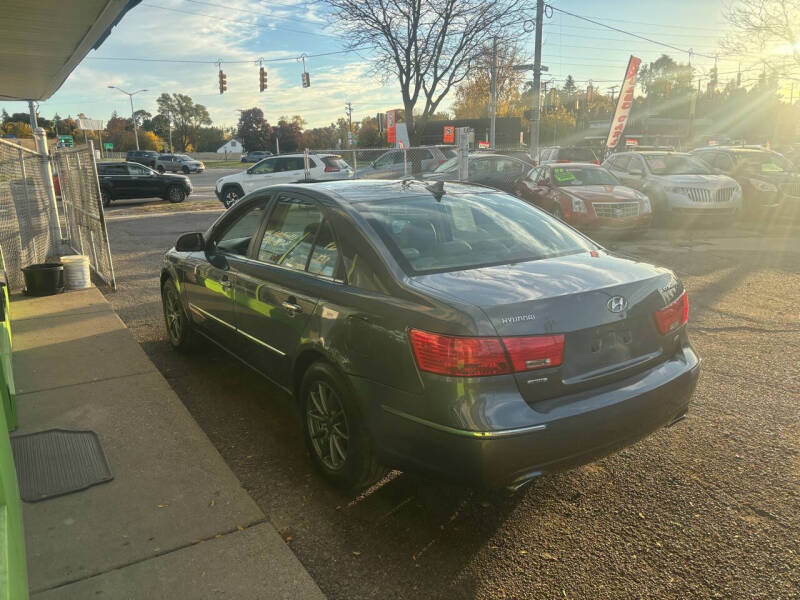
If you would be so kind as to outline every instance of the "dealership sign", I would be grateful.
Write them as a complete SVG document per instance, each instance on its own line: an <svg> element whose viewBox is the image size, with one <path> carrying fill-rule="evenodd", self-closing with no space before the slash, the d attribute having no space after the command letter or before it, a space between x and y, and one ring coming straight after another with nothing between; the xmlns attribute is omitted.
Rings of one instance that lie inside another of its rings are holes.
<svg viewBox="0 0 800 600"><path fill-rule="evenodd" d="M78 128L81 130L89 130L94 131L103 129L104 125L102 120L79 118L78 121Z"/></svg>
<svg viewBox="0 0 800 600"><path fill-rule="evenodd" d="M631 55L623 82L609 133L606 144L607 148L616 148L620 138L623 132L629 116L633 100L636 77L641 63L641 59Z"/></svg>
<svg viewBox="0 0 800 600"><path fill-rule="evenodd" d="M391 110L386 112L386 120L387 142L391 144L395 143L396 139L396 117L395 110Z"/></svg>

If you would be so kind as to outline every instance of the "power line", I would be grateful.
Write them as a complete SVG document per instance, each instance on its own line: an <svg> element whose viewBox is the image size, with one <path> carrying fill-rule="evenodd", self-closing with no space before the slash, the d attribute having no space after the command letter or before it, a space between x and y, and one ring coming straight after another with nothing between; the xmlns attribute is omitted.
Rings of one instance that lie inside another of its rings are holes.
<svg viewBox="0 0 800 600"><path fill-rule="evenodd" d="M689 55L690 57L694 55L712 59L716 57L693 52L691 49L685 49L673 45L612 26L553 6L548 5L552 10L599 26L611 30L655 44L675 50Z"/></svg>
<svg viewBox="0 0 800 600"><path fill-rule="evenodd" d="M245 60L227 60L223 59L205 60L173 59L150 58L140 57L87 57L86 60L123 61L138 62L175 63L206 64L216 64L220 63L229 64L256 64L261 60L266 63L277 62L297 61L301 55L283 58L263 59L256 58ZM369 48L366 46L343 50L313 54L305 54L305 58L313 58L354 52Z"/></svg>

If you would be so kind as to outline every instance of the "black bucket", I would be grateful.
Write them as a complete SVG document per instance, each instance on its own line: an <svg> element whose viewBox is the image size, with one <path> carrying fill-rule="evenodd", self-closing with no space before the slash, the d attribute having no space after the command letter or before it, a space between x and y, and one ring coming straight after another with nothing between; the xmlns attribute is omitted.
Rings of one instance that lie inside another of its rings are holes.
<svg viewBox="0 0 800 600"><path fill-rule="evenodd" d="M21 269L25 280L25 293L30 296L44 296L56 294L62 292L64 288L64 280L63 265L60 263L44 263L30 265Z"/></svg>

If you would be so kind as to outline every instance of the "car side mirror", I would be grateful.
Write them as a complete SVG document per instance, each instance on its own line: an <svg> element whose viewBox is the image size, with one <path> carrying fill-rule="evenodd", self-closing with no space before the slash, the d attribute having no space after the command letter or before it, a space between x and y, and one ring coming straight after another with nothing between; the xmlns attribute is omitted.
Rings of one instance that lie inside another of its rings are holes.
<svg viewBox="0 0 800 600"><path fill-rule="evenodd" d="M205 247L205 241L202 233L187 233L180 236L176 242L175 247L176 251L183 252L196 252L203 251Z"/></svg>

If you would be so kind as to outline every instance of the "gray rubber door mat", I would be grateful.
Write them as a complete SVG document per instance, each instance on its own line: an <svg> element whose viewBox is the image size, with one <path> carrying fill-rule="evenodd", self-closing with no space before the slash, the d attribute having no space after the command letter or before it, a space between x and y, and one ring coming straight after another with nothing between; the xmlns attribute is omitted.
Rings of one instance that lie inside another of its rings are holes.
<svg viewBox="0 0 800 600"><path fill-rule="evenodd" d="M85 489L91 486L112 480L113 476L97 435L94 431L78 431L54 429L45 431L11 437L11 444L16 466L21 498L27 502L35 502Z"/></svg>

